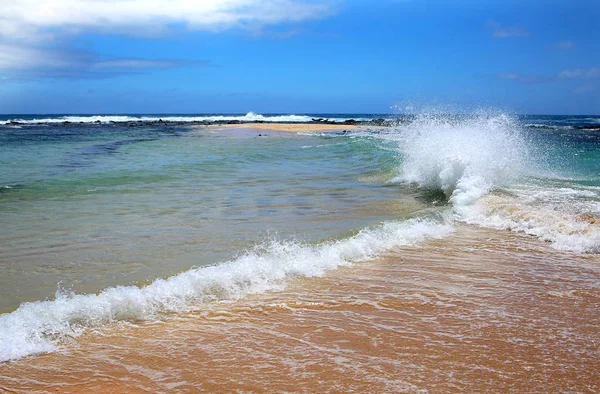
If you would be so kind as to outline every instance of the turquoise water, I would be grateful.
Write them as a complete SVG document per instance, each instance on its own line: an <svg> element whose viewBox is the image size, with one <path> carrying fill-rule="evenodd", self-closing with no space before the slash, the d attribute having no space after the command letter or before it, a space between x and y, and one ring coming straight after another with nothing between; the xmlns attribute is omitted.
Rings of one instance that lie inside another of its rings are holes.
<svg viewBox="0 0 600 394"><path fill-rule="evenodd" d="M207 300L241 297L249 293L273 290L293 276L313 276L341 265L374 258L380 253L430 237L443 237L457 222L525 233L542 239L558 249L581 253L600 253L600 129L580 128L600 123L595 117L517 117L500 114L478 114L466 116L416 116L394 127L357 129L346 133L316 133L296 134L198 126L149 125L133 127L111 124L107 117L76 118L85 123L62 125L62 117L51 123L28 117L4 117L0 126L0 268L0 351L0 361L53 348L49 339L72 333L74 322L83 327L124 319L142 319L161 312L182 310ZM376 115L338 115L338 119L378 117ZM312 115L297 115L285 119L304 121ZM10 119L19 119L20 125L9 124Z"/></svg>
<svg viewBox="0 0 600 394"><path fill-rule="evenodd" d="M269 238L292 239L314 242L333 237L340 237L393 216L388 203L396 201L401 193L399 185L383 185L398 161L392 152L363 139L282 136L255 139L255 132L223 135L185 129L168 132L153 128L131 131L127 128L73 128L68 130L33 127L29 129L4 130L3 139L15 142L4 145L0 166L5 169L0 196L2 223L0 260L6 265L0 284L5 291L0 298L1 310L15 309L21 302L53 297L58 286L78 292L95 292L109 286L136 283L174 274L195 265L201 266L224 261Z"/></svg>

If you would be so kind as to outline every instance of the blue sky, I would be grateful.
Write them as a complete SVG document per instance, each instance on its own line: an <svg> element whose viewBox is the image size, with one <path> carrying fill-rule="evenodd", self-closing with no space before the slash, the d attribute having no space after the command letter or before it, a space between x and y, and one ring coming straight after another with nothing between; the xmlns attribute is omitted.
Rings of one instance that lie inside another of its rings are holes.
<svg viewBox="0 0 600 394"><path fill-rule="evenodd" d="M442 107L465 113L478 108L494 108L516 113L553 114L600 114L600 1L460 1L390 0L373 1L337 0L2 0L4 12L0 13L0 113L207 113L211 112L310 113L352 112L373 113L402 112Z"/></svg>

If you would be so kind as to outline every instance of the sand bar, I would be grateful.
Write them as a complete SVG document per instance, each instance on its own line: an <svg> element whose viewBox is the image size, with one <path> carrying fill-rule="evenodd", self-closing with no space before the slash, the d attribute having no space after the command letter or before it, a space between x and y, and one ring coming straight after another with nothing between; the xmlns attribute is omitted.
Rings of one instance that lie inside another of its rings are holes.
<svg viewBox="0 0 600 394"><path fill-rule="evenodd" d="M248 128L258 130L266 130L290 132L295 133L309 131L335 131L350 130L364 128L370 128L373 126L362 126L338 124L326 124L304 123L245 123L241 124L236 124L214 125L209 127L230 128Z"/></svg>

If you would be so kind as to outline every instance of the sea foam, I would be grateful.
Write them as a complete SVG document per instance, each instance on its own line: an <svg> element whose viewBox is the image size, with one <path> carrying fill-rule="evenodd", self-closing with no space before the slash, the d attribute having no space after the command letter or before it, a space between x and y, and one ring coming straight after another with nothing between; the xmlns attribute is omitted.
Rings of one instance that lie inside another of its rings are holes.
<svg viewBox="0 0 600 394"><path fill-rule="evenodd" d="M202 303L237 299L249 295L283 288L287 279L295 277L316 277L338 267L367 260L400 246L417 243L429 238L441 238L453 230L444 217L433 219L413 219L402 222L387 222L377 227L365 229L350 238L313 245L290 242L273 242L259 246L236 259L210 267L194 268L167 279L158 279L143 288L132 286L108 288L98 294L77 295L59 292L54 300L24 303L15 311L0 316L0 361L11 360L34 354L53 351L67 338L76 336L92 327L98 327L116 321L130 321L156 319L161 313L186 311L196 307L201 307Z"/></svg>
<svg viewBox="0 0 600 394"><path fill-rule="evenodd" d="M524 188L513 194L494 194L486 196L470 207L459 208L461 220L467 223L493 228L519 232L534 236L549 243L558 250L582 253L600 253L600 193L596 190L564 188L551 188L538 189Z"/></svg>
<svg viewBox="0 0 600 394"><path fill-rule="evenodd" d="M544 169L546 160L543 153L530 141L519 122L509 115L480 113L468 116L417 116L414 122L400 126L381 137L397 142L399 153L403 159L399 174L393 181L414 183L425 189L435 189L443 191L452 207L453 219L470 224L525 233L548 242L557 249L566 251L600 253L600 195L597 188L578 185L576 189L551 182L548 172Z"/></svg>
<svg viewBox="0 0 600 394"><path fill-rule="evenodd" d="M283 115L264 115L251 112L244 115L187 115L141 116L125 115L84 115L78 116L74 115L28 119L16 118L8 120L0 120L0 125L6 125L15 122L28 125L43 124L50 124L67 122L74 123L101 123L105 124L113 122L157 122L160 120L171 122L180 122L184 123L201 122L225 122L229 121L250 122L272 122L301 123L312 122L312 116L291 114ZM324 120L342 122L351 118L321 118ZM356 120L370 120L370 118L352 118Z"/></svg>

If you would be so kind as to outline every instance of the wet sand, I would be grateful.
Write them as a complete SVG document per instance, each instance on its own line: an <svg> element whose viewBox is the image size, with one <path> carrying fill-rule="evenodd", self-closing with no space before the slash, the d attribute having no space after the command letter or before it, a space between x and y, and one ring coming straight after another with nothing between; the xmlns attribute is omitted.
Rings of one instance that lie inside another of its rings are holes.
<svg viewBox="0 0 600 394"><path fill-rule="evenodd" d="M296 279L284 291L246 298L235 302L202 305L194 312L171 316L154 323L114 325L65 344L59 353L42 355L0 365L0 391L13 392L405 392L600 392L600 293L599 256L557 252L534 238L510 233L460 226L452 236L415 247L405 247L371 262L337 270L320 279Z"/></svg>

